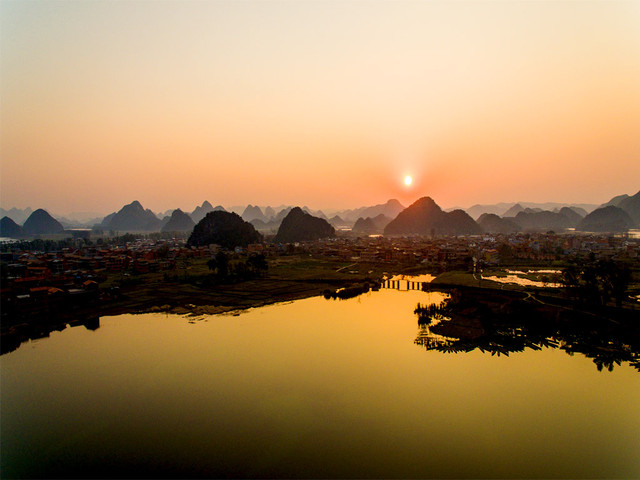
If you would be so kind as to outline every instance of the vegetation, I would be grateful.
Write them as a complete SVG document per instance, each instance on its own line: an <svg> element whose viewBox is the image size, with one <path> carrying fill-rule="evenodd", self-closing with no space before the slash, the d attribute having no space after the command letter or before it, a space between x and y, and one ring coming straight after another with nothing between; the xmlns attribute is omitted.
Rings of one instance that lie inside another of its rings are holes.
<svg viewBox="0 0 640 480"><path fill-rule="evenodd" d="M274 239L275 242L288 243L306 241L310 241L335 236L335 229L324 219L310 215L298 207L294 207L283 220Z"/></svg>
<svg viewBox="0 0 640 480"><path fill-rule="evenodd" d="M262 241L262 235L256 231L251 223L245 222L238 214L221 211L214 211L207 214L193 229L187 243L188 246L204 246L212 244L216 244L230 250L234 249L236 246L245 247L252 243L256 243Z"/></svg>
<svg viewBox="0 0 640 480"><path fill-rule="evenodd" d="M625 263L608 260L595 260L593 257L587 260L576 260L562 271L563 284L569 298L590 304L601 305L607 305L612 298L615 302L619 308L627 297L627 291L632 279L631 267Z"/></svg>

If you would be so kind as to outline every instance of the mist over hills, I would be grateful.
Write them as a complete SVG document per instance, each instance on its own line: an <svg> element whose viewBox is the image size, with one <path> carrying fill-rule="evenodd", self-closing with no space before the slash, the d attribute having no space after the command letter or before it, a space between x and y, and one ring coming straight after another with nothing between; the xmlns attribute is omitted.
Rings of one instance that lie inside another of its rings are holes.
<svg viewBox="0 0 640 480"><path fill-rule="evenodd" d="M614 197L600 205L520 202L476 205L463 210L472 218L477 218L475 225L453 208L443 212L449 214L455 212L449 219L458 226L433 223L429 229L434 228L454 234L461 232L477 231L476 224L486 233L503 233L517 231L561 230L580 227L583 231L593 224L595 228L627 229L640 227L640 191L634 195L622 194ZM205 200L190 213L177 209L171 209L162 214L144 208L139 201L135 201L102 218L93 217L94 212L74 213L66 217L46 214L58 223L47 222L49 226L35 229L49 233L61 232L66 228L91 228L107 232L136 232L173 231L188 231L193 228L187 218L196 224L212 211L236 210L239 216L253 225L255 229L268 235L275 235L283 220L295 208L289 205L269 206L248 205L225 208ZM310 215L325 220L336 229L347 230L351 229L356 233L382 233L389 223L392 231L399 223L392 223L405 209L397 199L391 199L384 203L352 209L338 210L313 210L308 207L296 207ZM0 210L7 219L3 221L3 231L12 233L2 236L15 237L33 234L33 219L25 231L23 225L34 212L31 208ZM614 206L627 214L632 224L617 211L609 209L583 221L589 214L608 206ZM171 225L167 227L176 210L181 212Z"/></svg>

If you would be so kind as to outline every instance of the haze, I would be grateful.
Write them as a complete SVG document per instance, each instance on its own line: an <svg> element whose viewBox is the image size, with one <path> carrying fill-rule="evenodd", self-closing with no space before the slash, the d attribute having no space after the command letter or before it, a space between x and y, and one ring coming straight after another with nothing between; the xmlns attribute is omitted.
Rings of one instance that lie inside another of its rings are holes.
<svg viewBox="0 0 640 480"><path fill-rule="evenodd" d="M518 200L602 203L617 194L637 192L640 167L640 2L248 2L142 2L4 1L0 3L1 85L1 206L42 207L59 212L83 210L110 212L135 199L157 211L180 207L188 211L206 199L215 204L298 204L319 208L368 206L396 197L405 205L426 194L445 207Z"/></svg>

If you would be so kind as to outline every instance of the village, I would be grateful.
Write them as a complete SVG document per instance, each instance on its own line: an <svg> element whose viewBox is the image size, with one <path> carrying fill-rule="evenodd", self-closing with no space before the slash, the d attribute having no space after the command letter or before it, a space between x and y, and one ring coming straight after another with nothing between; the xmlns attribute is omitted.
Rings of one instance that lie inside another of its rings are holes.
<svg viewBox="0 0 640 480"><path fill-rule="evenodd" d="M287 244L268 243L250 244L245 248L239 247L225 253L230 260L242 260L254 255L264 255L268 264L274 265L282 258L301 256L331 261L347 275L355 269L345 267L361 263L382 265L389 272L421 271L435 274L455 270L470 271L476 267L511 266L562 267L569 258L592 258L627 262L637 269L640 261L640 239L623 236L593 235L548 232L501 235L423 237L415 236L405 237L361 236L345 233L331 239ZM75 239L76 246L53 251L23 250L4 243L1 254L2 270L2 312L37 309L54 301L62 304L115 299L121 286L143 282L147 274L162 273L172 279L181 273L187 274L195 265L204 264L221 250L220 246L187 247L184 238L162 239L131 235L120 244L99 245L88 239Z"/></svg>

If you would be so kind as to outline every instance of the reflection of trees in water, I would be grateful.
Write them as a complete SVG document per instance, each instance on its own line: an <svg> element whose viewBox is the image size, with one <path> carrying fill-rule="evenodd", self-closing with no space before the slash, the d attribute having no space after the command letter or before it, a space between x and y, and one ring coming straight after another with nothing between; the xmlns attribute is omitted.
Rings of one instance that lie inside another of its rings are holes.
<svg viewBox="0 0 640 480"><path fill-rule="evenodd" d="M28 323L17 324L7 328L2 332L0 346L0 354L9 353L19 348L26 341L49 337L51 332L64 330L68 327L72 327L84 326L87 330L96 331L100 326L100 321L99 317L85 317L87 318L55 319L41 318L40 321L35 321Z"/></svg>
<svg viewBox="0 0 640 480"><path fill-rule="evenodd" d="M614 366L627 362L640 372L640 334L638 322L618 321L585 314L575 311L531 303L522 299L503 296L465 294L463 299L458 292L449 300L439 305L419 306L414 310L418 318L419 332L414 342L428 350L434 350L445 353L463 353L476 350L493 355L508 355L513 352L522 352L526 349L539 350L543 348L561 348L569 354L580 353L593 360L599 370L613 370Z"/></svg>

